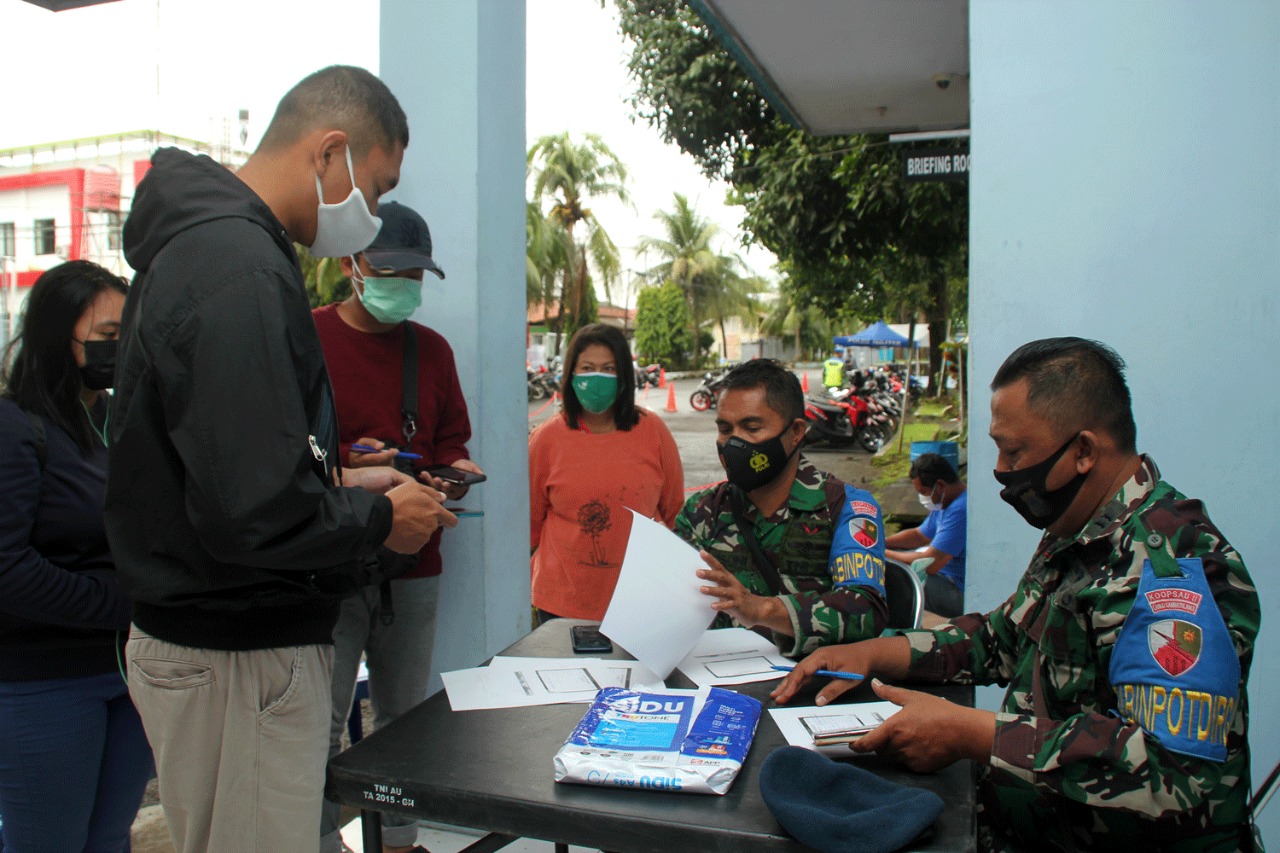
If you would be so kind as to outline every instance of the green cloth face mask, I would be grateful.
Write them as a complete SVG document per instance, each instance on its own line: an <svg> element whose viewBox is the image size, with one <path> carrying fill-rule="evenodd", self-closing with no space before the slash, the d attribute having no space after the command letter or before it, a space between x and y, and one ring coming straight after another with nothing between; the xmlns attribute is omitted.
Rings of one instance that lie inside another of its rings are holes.
<svg viewBox="0 0 1280 853"><path fill-rule="evenodd" d="M605 412L613 405L618 393L618 382L615 374L594 372L577 374L572 378L572 386L580 402L585 410L597 414Z"/></svg>
<svg viewBox="0 0 1280 853"><path fill-rule="evenodd" d="M357 292L359 299L376 321L386 324L397 324L409 318L422 303L422 282L410 278L363 276L357 268L353 268L353 278L361 287Z"/></svg>

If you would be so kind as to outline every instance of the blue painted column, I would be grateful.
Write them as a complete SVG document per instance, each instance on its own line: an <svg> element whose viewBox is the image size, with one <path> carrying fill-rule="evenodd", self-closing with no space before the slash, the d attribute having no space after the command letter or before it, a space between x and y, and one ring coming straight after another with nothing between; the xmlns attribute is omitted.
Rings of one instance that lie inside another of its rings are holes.
<svg viewBox="0 0 1280 853"><path fill-rule="evenodd" d="M437 672L474 665L527 632L530 623L528 509L527 404L525 374L525 225L524 221L525 9L523 0L381 0L380 75L398 97L407 114L411 133L399 187L389 197L421 211L431 227L435 258L448 275L444 282L427 275L423 304L415 318L442 333L453 347L472 424L471 454L487 472L489 481L472 489L464 504L485 511L483 519L464 519L443 538L444 571L433 669Z"/></svg>
<svg viewBox="0 0 1280 853"><path fill-rule="evenodd" d="M987 611L1008 597L1038 538L997 496L994 447L989 439L989 382L1008 352L1029 339L1075 334L1108 342L1127 360L1140 450L1151 453L1166 479L1187 495L1203 500L1213 520L1242 555L1261 596L1263 621L1252 667L1249 698L1255 786L1280 758L1280 692L1272 687L1280 670L1280 538L1276 534L1276 426L1280 421L1276 374L1280 366L1280 157L1280 5L1264 0L1232 0L1208 7L1198 1L1027 3L1020 0L970 0L972 149L970 258L971 397L969 606ZM1261 822L1268 844L1280 844L1280 806L1273 802Z"/></svg>

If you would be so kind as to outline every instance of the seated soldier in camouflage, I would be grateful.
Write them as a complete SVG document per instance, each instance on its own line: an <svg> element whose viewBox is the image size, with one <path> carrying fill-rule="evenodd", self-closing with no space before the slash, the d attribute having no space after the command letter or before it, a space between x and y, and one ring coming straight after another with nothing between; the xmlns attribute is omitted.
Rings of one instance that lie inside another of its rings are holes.
<svg viewBox="0 0 1280 853"><path fill-rule="evenodd" d="M959 707L931 695L873 682L874 690L903 709L851 748L893 757L922 773L968 757L979 763L979 849L1108 849L1185 851L1253 849L1247 802L1250 793L1246 684L1260 617L1259 598L1239 555L1210 521L1200 501L1187 499L1161 479L1152 459L1135 451L1136 432L1121 358L1107 346L1077 338L1057 338L1028 343L1009 356L992 383L990 434L998 447L996 478L1004 487L1000 494L1031 526L1047 530L1013 596L989 614L967 614L937 628L819 650L800 664L772 694L786 702L818 667L922 681L1009 685L1001 713ZM834 681L816 699L821 705L843 692L848 683Z"/></svg>
<svg viewBox="0 0 1280 853"><path fill-rule="evenodd" d="M797 377L773 360L754 359L735 368L724 378L717 410L718 448L728 481L691 496L676 519L675 532L701 550L708 567L697 574L711 584L701 590L716 599L717 628L735 624L768 631L783 653L796 657L824 645L878 636L885 626L883 526L879 506L870 494L815 468L797 453L805 434L804 399Z"/></svg>

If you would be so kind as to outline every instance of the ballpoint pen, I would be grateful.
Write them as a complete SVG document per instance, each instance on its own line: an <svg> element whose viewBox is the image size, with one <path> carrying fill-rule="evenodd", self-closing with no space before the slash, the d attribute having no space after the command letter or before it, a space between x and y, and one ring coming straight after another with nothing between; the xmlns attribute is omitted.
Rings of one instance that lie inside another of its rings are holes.
<svg viewBox="0 0 1280 853"><path fill-rule="evenodd" d="M351 444L351 450L360 453L379 453L396 448L384 448L380 450L371 446L362 444ZM401 451L396 455L400 458L417 461L422 459L421 455L405 451Z"/></svg>
<svg viewBox="0 0 1280 853"><path fill-rule="evenodd" d="M859 680L863 680L866 676L856 673L844 672L819 669L814 674L828 677L854 681ZM788 672L792 671L795 667L789 666L772 665L771 668L777 671Z"/></svg>

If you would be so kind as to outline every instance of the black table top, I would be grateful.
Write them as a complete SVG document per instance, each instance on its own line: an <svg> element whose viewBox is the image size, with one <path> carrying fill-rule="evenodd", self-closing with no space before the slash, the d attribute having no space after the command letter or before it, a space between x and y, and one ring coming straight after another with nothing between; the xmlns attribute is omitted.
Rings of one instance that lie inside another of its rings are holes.
<svg viewBox="0 0 1280 853"><path fill-rule="evenodd" d="M386 811L484 831L633 853L666 853L714 851L792 853L808 850L785 833L762 802L757 775L765 756L787 742L766 710L774 705L768 697L775 680L729 688L759 698L765 706L750 753L731 789L724 796L626 790L553 782L553 757L587 709L586 703L453 712L444 690L329 762L326 797L367 811ZM963 760L936 774L918 775L874 756L849 759L893 782L930 789L941 796L947 806L930 834L911 849L925 851L969 851L974 849L974 767ZM567 628L584 621L561 619L542 626L504 651L504 655L534 657L573 657ZM959 704L973 705L972 687L941 687L928 690ZM876 699L868 685L845 694L852 702ZM667 683L672 687L694 687L677 669ZM796 697L791 704L812 702L813 691ZM630 659L617 651L600 657Z"/></svg>

